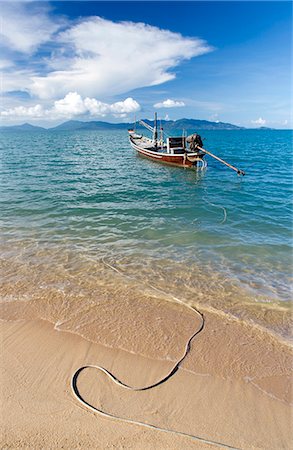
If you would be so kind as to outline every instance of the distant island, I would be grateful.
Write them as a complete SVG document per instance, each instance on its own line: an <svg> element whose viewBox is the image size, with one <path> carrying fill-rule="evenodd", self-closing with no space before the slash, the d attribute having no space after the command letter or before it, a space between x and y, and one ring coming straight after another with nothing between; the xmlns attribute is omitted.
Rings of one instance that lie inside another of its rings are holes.
<svg viewBox="0 0 293 450"><path fill-rule="evenodd" d="M93 130L112 130L134 128L134 122L126 123L112 123L100 121L87 121L87 122L75 120L69 120L57 126L49 128L45 128L25 123L21 125L5 126L0 127L0 132L11 131L17 132L52 131L70 131ZM237 130L245 129L247 128L219 121L215 122L204 120L183 118L174 121L170 120L163 120L159 122L167 133L173 132L174 134L180 130L184 130L187 132L193 132L203 130ZM144 118L144 121L153 126L154 122ZM144 129L137 122L136 128L137 130ZM269 128L261 127L257 129L271 129Z"/></svg>
<svg viewBox="0 0 293 450"><path fill-rule="evenodd" d="M0 127L0 131L42 131L42 130L46 131L46 129L42 127L38 126L35 126L28 123L26 123L21 125L7 126L2 126Z"/></svg>

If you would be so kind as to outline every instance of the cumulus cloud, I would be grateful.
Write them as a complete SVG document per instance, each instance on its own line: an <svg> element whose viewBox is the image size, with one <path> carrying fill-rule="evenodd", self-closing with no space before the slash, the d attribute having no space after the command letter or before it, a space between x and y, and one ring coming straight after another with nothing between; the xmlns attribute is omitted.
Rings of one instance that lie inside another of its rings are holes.
<svg viewBox="0 0 293 450"><path fill-rule="evenodd" d="M33 118L41 118L45 116L46 112L43 107L39 104L36 105L31 107L19 106L2 111L1 111L0 115L3 117L10 117Z"/></svg>
<svg viewBox="0 0 293 450"><path fill-rule="evenodd" d="M177 101L169 99L166 100L162 102L159 102L153 105L156 108L168 108L181 107L185 106L185 103L181 101Z"/></svg>
<svg viewBox="0 0 293 450"><path fill-rule="evenodd" d="M251 120L251 124L252 122L253 124L262 126L266 124L267 122L266 120L260 117L259 118L255 120Z"/></svg>
<svg viewBox="0 0 293 450"><path fill-rule="evenodd" d="M87 97L83 99L77 92L70 92L62 99L56 100L51 108L46 108L39 104L30 107L18 106L5 110L0 113L2 117L42 118L61 118L68 119L75 116L88 115L92 117L100 117L111 116L123 118L128 114L136 112L140 110L140 106L139 103L130 97L124 100L110 104L99 101L97 99Z"/></svg>
<svg viewBox="0 0 293 450"><path fill-rule="evenodd" d="M58 100L54 102L54 106L52 110L58 115L68 117L84 114L87 110L84 101L78 93L74 92L70 92L62 99Z"/></svg>
<svg viewBox="0 0 293 450"><path fill-rule="evenodd" d="M88 113L93 116L99 116L104 117L111 114L117 117L124 114L136 112L140 110L140 106L139 103L130 97L122 101L116 102L112 104L105 103L93 98L86 97L85 99L75 92L70 92L62 99L54 102L53 112L59 115L68 117Z"/></svg>
<svg viewBox="0 0 293 450"><path fill-rule="evenodd" d="M61 21L56 19L53 21L48 14L49 10L47 5L33 2L10 2L1 2L1 9L2 25L0 35L3 42L8 47L13 50L24 53L32 53L42 44L48 42L52 36L61 26Z"/></svg>

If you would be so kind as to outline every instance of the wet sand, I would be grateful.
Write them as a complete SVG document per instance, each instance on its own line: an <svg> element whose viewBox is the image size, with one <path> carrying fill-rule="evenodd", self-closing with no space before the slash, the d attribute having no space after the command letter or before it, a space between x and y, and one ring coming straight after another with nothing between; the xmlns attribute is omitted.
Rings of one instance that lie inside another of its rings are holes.
<svg viewBox="0 0 293 450"><path fill-rule="evenodd" d="M84 409L72 395L70 381L75 369L86 364L102 365L124 382L136 387L150 384L162 378L170 369L183 352L186 339L198 325L192 312L171 303L165 304L161 311L145 308L145 322L161 317L161 328L164 324L167 340L159 336L148 344L144 328L137 329L133 339L130 333L122 341L123 347L128 346L128 351L119 348L119 344L112 347L88 340L73 333L54 329L54 324L36 317L33 321L28 318L28 312L21 317L24 306L15 302L1 305L1 338L2 368L1 373L2 425L1 448L74 448L105 449L110 448L145 449L201 449L218 447L199 440L125 423L118 419L108 419ZM193 435L199 438L242 449L289 449L293 439L291 427L292 404L292 352L290 347L270 334L240 321L228 319L204 310L205 329L193 340L189 354L173 377L160 386L145 392L132 392L115 385L104 375L92 369L82 372L78 380L78 387L83 397L92 405L121 418L126 418ZM140 347L144 349L145 356L134 351ZM132 323L132 332L140 323ZM129 327L133 318L129 310ZM100 330L101 341L106 342L102 335Z"/></svg>

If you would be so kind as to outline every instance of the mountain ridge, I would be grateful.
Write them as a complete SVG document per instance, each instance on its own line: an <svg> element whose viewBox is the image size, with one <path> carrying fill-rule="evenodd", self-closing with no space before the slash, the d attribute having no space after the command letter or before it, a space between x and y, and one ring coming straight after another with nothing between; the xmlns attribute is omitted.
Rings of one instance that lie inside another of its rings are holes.
<svg viewBox="0 0 293 450"><path fill-rule="evenodd" d="M23 123L25 124L10 126L2 126L0 127L0 131L11 131L9 130L16 131L38 131L42 130L46 131L48 129L39 126L35 126L28 123Z"/></svg>
<svg viewBox="0 0 293 450"><path fill-rule="evenodd" d="M7 131L24 132L45 131L70 131L93 130L112 130L134 128L134 122L124 123L113 123L101 121L89 121L69 120L54 127L46 128L25 123L20 125L4 126L0 126L0 131L4 132ZM201 119L191 119L183 118L172 121L173 120L163 120L159 121L159 125L162 126L167 133L185 130L187 132L196 132L202 130L236 130L249 129L244 127L239 126L229 123L217 121L218 122L209 121ZM144 119L145 122L152 126L154 125L154 121L148 119ZM145 128L137 123L136 129L143 129ZM258 129L262 129L265 127L260 127Z"/></svg>

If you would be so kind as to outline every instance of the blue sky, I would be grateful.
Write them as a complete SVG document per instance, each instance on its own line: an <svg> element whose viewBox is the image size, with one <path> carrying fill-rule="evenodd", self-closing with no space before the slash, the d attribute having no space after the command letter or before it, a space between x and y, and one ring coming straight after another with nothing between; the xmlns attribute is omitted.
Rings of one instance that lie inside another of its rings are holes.
<svg viewBox="0 0 293 450"><path fill-rule="evenodd" d="M136 117L151 117L156 109L161 118L175 119L185 117L229 122L248 127L268 126L279 128L293 128L290 115L292 19L292 2L219 2L177 2L173 1L155 2L97 2L93 1L73 2L34 2L1 2L2 30L1 48L2 88L1 117L2 125L27 122L48 126L70 119L88 120L127 121Z"/></svg>

